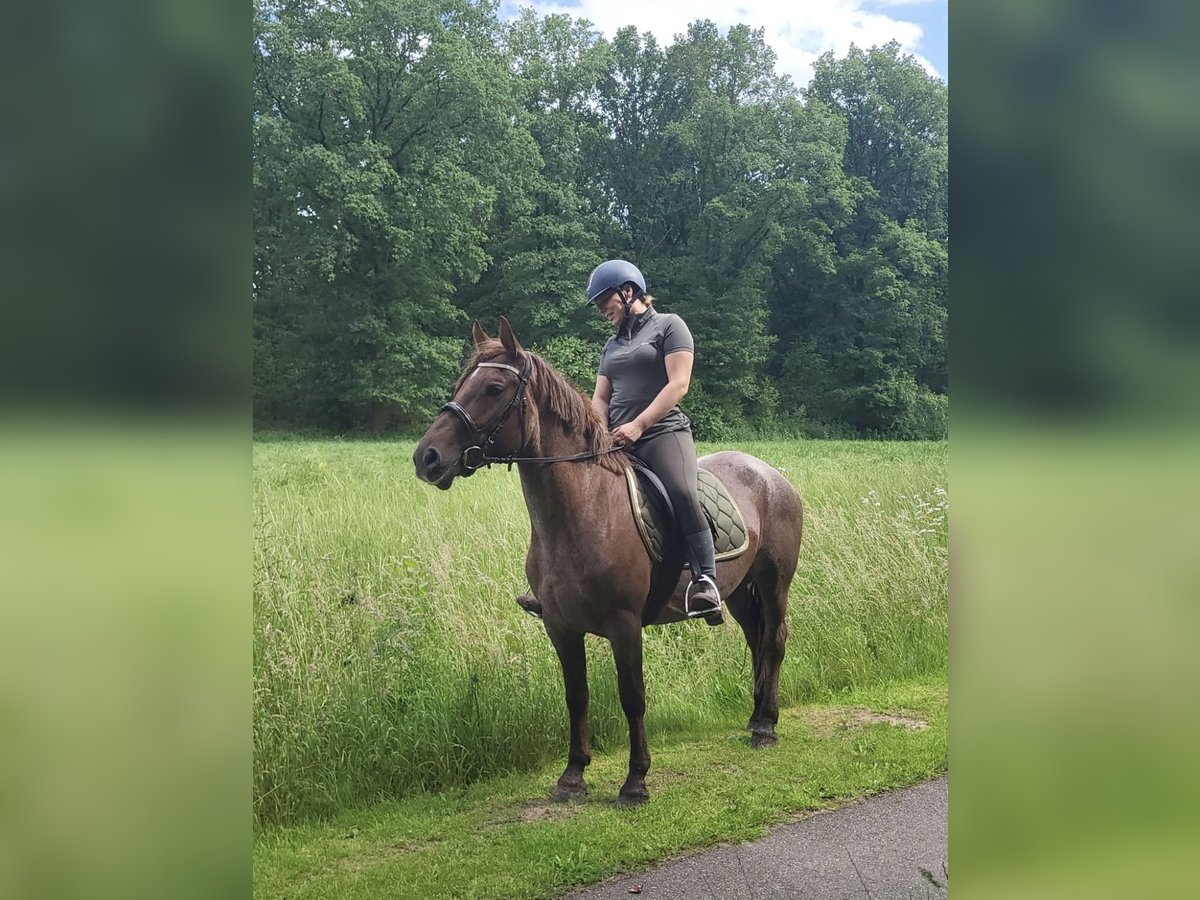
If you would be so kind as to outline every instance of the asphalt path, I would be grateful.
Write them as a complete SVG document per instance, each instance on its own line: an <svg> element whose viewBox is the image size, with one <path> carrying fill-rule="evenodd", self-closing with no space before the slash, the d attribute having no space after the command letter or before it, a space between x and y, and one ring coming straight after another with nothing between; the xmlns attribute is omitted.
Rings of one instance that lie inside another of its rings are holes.
<svg viewBox="0 0 1200 900"><path fill-rule="evenodd" d="M694 900L698 898L749 898L753 900L764 898L853 898L915 900L948 896L948 781L944 776L910 788L877 795L842 808L818 813L775 828L761 840L735 845L722 845L700 854L668 862L641 873L622 876L566 896L572 900L628 900L632 896Z"/></svg>

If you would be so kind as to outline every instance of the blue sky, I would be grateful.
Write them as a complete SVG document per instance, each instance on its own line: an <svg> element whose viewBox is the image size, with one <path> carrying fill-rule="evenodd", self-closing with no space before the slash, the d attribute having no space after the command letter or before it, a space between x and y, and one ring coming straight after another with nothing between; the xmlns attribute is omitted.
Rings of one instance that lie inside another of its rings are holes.
<svg viewBox="0 0 1200 900"><path fill-rule="evenodd" d="M863 48L897 39L904 51L915 54L929 70L948 82L947 28L948 24L948 0L748 0L602 0L551 0L532 2L526 0L501 0L501 18L512 17L521 6L530 6L542 14L558 12L590 20L607 36L623 25L634 24L642 31L651 31L664 45L686 29L688 22L709 17L723 29L739 22L765 29L765 39L778 55L778 71L789 73L800 86L809 81L811 62L828 49L842 56L852 42Z"/></svg>
<svg viewBox="0 0 1200 900"><path fill-rule="evenodd" d="M936 0L932 2L907 5L902 7L892 6L889 11L898 18L903 18L921 25L924 33L916 49L934 66L939 76L948 82L948 0ZM888 11L886 4L867 3L867 8Z"/></svg>

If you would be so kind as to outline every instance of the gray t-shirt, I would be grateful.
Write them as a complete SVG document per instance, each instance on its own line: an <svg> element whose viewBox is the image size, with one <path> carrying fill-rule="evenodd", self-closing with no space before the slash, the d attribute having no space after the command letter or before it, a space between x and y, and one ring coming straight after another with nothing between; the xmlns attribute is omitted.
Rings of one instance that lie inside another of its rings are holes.
<svg viewBox="0 0 1200 900"><path fill-rule="evenodd" d="M606 376L611 382L612 392L608 408L610 429L632 421L646 409L668 382L665 359L668 354L678 351L694 351L694 343L688 327L679 316L669 313L660 313L651 308L634 318L631 338L627 338L623 327L607 341L601 356L597 374ZM689 428L691 423L676 405L654 425L647 429L642 437Z"/></svg>

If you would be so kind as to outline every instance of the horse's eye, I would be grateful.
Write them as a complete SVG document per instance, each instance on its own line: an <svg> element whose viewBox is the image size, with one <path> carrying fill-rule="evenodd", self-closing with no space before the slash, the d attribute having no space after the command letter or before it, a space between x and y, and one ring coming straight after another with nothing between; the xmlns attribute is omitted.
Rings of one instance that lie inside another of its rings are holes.
<svg viewBox="0 0 1200 900"><path fill-rule="evenodd" d="M496 383L490 383L486 389L486 394L490 396L497 396L503 391L503 385Z"/></svg>

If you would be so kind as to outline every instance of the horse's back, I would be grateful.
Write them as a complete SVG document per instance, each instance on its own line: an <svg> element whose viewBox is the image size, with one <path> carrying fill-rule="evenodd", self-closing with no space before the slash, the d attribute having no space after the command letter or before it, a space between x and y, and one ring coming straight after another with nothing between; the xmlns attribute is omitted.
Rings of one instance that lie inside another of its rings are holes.
<svg viewBox="0 0 1200 900"><path fill-rule="evenodd" d="M740 451L721 451L700 457L698 464L719 478L738 505L756 547L766 544L777 553L798 554L802 530L803 506L798 492L784 474L760 458Z"/></svg>
<svg viewBox="0 0 1200 900"><path fill-rule="evenodd" d="M788 507L795 506L798 513L801 506L799 494L784 474L760 458L740 451L720 451L699 458L698 464L718 477L734 497L745 514L749 512L744 506L744 500L752 507L765 512L769 509L781 513Z"/></svg>

